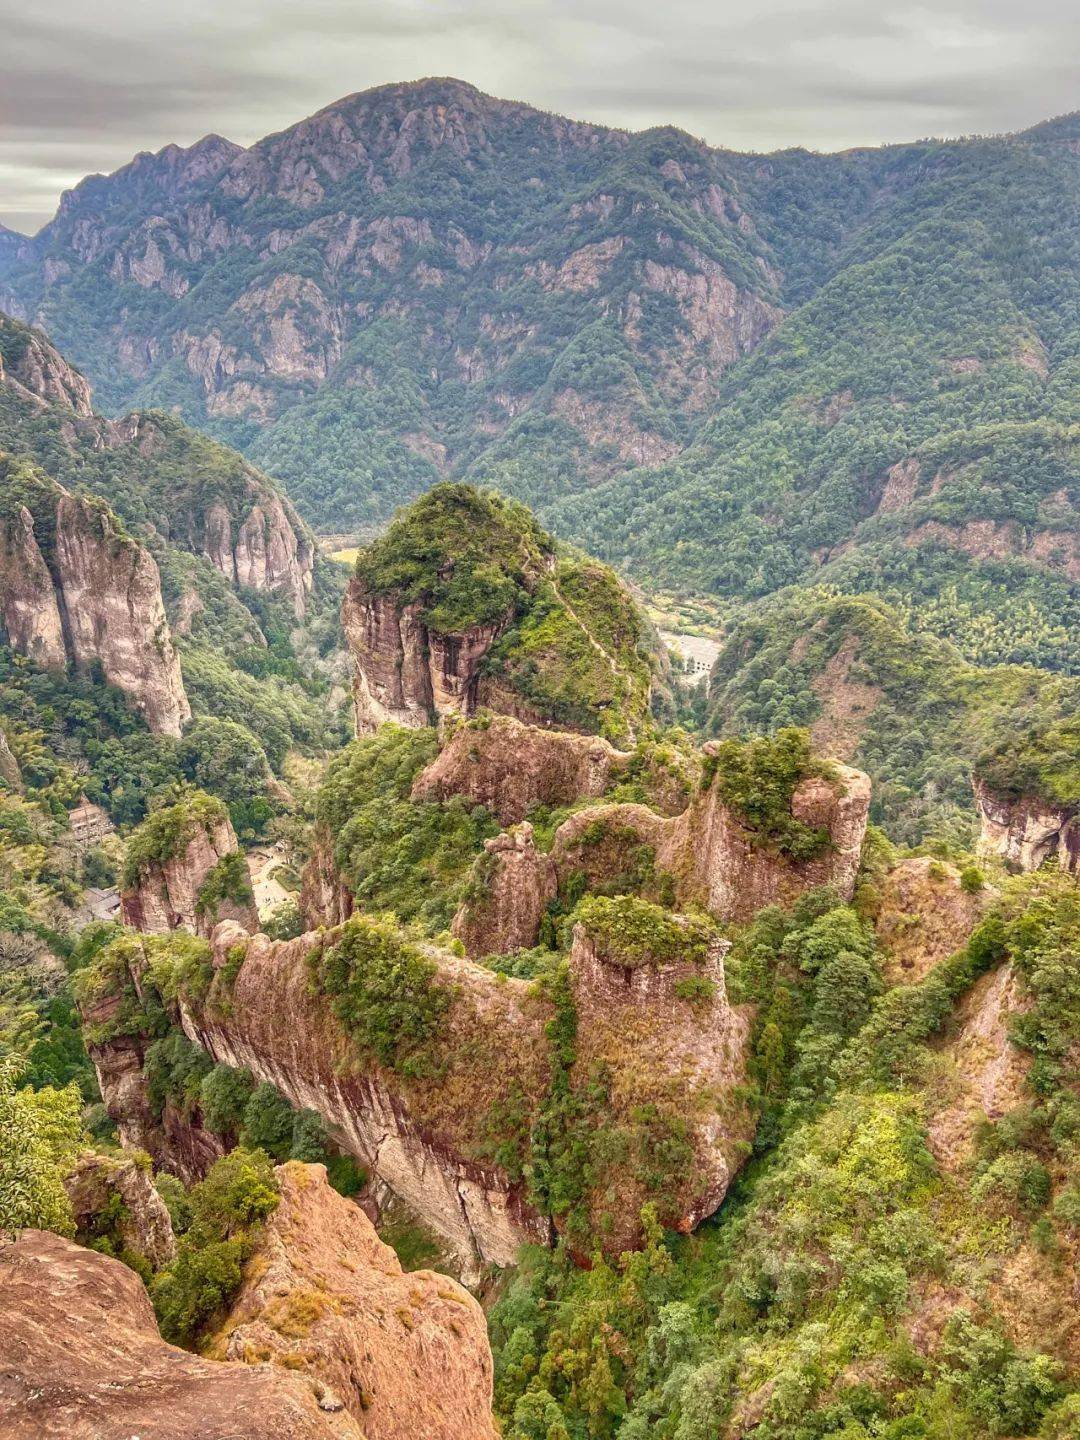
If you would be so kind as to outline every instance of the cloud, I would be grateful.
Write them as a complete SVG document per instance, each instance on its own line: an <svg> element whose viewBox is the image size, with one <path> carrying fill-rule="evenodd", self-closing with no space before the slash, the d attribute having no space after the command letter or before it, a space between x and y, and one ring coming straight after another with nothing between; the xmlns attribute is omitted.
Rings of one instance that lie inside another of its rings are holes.
<svg viewBox="0 0 1080 1440"><path fill-rule="evenodd" d="M191 141L212 130L247 144L344 95L372 85L433 74L456 75L491 93L630 129L670 123L730 148L769 149L799 144L817 148L1019 128L1078 105L1071 58L1080 48L1080 12L1072 0L961 0L881 6L859 0L664 0L403 0L215 0L94 0L54 0L30 13L21 0L0 0L0 34L4 34L4 84L0 92L0 220L32 230L52 213L61 190L93 171L114 169L140 150Z"/></svg>

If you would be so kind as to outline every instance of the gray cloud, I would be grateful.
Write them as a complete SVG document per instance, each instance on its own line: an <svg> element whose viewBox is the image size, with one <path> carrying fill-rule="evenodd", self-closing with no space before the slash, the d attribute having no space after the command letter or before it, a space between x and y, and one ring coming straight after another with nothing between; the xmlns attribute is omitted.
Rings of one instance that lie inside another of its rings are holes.
<svg viewBox="0 0 1080 1440"><path fill-rule="evenodd" d="M0 92L0 221L31 231L52 213L61 190L92 171L115 169L139 150L192 141L211 129L247 144L356 89L429 74L454 74L492 93L594 121L633 128L672 123L729 148L769 149L799 144L822 149L938 135L1014 130L1078 106L1074 58L1080 48L1080 9L1070 0L951 0L883 5L867 0L664 0L335 0L184 0L94 0L53 0L31 15L20 0L0 0L5 79Z"/></svg>

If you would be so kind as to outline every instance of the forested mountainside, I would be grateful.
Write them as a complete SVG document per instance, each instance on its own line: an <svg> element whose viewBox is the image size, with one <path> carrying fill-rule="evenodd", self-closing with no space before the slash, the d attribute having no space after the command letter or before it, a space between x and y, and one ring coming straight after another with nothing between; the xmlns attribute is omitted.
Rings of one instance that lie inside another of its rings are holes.
<svg viewBox="0 0 1080 1440"><path fill-rule="evenodd" d="M231 775L236 823L252 834L262 830L275 809L267 787L292 750L313 753L341 742L347 672L337 613L342 582L285 496L242 457L163 414L139 412L111 421L92 411L90 386L41 333L0 315L0 666L3 680L0 712L12 749L62 808L84 793L122 825L139 820L154 797L193 777L196 767ZM195 726L179 747L181 728L194 712Z"/></svg>

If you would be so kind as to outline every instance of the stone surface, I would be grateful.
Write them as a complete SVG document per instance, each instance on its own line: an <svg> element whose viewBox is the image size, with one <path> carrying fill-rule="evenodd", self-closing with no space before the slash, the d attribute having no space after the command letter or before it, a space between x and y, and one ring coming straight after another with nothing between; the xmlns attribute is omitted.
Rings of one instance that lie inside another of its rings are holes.
<svg viewBox="0 0 1080 1440"><path fill-rule="evenodd" d="M1080 806L1053 807L1035 797L1008 797L996 795L977 778L974 783L975 798L980 820L979 853L1001 859L1011 868L1023 871L1035 870L1049 856L1056 855L1062 869L1071 873L1080 872Z"/></svg>
<svg viewBox="0 0 1080 1440"><path fill-rule="evenodd" d="M15 1242L0 1241L0 1433L10 1440L220 1440L364 1440L364 1429L347 1411L329 1412L320 1407L314 1380L273 1365L253 1366L202 1359L167 1344L160 1338L147 1292L136 1274L123 1264L47 1232L26 1229Z"/></svg>
<svg viewBox="0 0 1080 1440"><path fill-rule="evenodd" d="M277 1167L281 1201L264 1226L247 1278L210 1352L233 1360L266 1361L302 1370L320 1384L322 1405L339 1404L358 1421L367 1440L493 1440L495 1432L491 1411L492 1359L482 1310L468 1292L447 1276L425 1270L405 1273L391 1248L380 1241L364 1212L329 1187L324 1166L292 1163Z"/></svg>
<svg viewBox="0 0 1080 1440"><path fill-rule="evenodd" d="M554 807L603 794L614 776L631 758L602 738L528 726L509 716L494 716L490 720L458 727L433 762L419 775L411 791L414 799L445 799L456 795L490 810L504 826L517 824L539 805Z"/></svg>
<svg viewBox="0 0 1080 1440"><path fill-rule="evenodd" d="M218 920L233 919L252 931L258 928L258 916L253 897L246 905L225 898L212 911L199 909L200 890L210 873L222 858L239 850L236 835L228 818L224 817L209 827L197 826L180 852L161 863L155 861L142 869L136 884L121 893L121 917L124 924L146 933L162 933L181 928L208 937Z"/></svg>
<svg viewBox="0 0 1080 1440"><path fill-rule="evenodd" d="M450 931L463 942L467 954L474 958L494 954L506 954L534 946L546 908L557 892L557 872L550 858L536 851L531 824L524 822L513 830L485 841L484 854L475 865L469 894L453 918Z"/></svg>
<svg viewBox="0 0 1080 1440"><path fill-rule="evenodd" d="M154 1186L148 1164L128 1157L90 1153L81 1157L65 1184L78 1231L85 1232L112 1200L117 1199L124 1209L116 1228L122 1244L147 1260L154 1270L160 1269L176 1256L176 1244L168 1208Z"/></svg>
<svg viewBox="0 0 1080 1440"><path fill-rule="evenodd" d="M736 814L723 801L716 786L696 795L684 814L664 818L642 805L610 804L576 812L557 831L550 855L560 875L583 868L593 886L619 873L627 846L636 843L653 847L656 869L671 874L679 904L700 903L720 920L746 919L768 904L789 904L807 889L831 884L846 900L852 897L869 810L870 782L865 773L834 764L834 779L811 778L802 782L793 795L791 812L797 819L828 832L829 844L820 855L802 862L755 842ZM618 843L610 847L589 839L594 832L611 831Z"/></svg>

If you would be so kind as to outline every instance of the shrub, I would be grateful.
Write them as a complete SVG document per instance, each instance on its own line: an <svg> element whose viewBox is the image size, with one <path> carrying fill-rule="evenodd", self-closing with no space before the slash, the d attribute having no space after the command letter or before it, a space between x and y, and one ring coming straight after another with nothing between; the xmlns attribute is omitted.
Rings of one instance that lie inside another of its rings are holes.
<svg viewBox="0 0 1080 1440"><path fill-rule="evenodd" d="M390 921L352 917L335 946L313 951L309 960L317 987L332 998L332 1009L351 1034L359 1049L386 1066L414 1071L429 1067L430 1053L452 999L448 988L437 980L437 966Z"/></svg>

